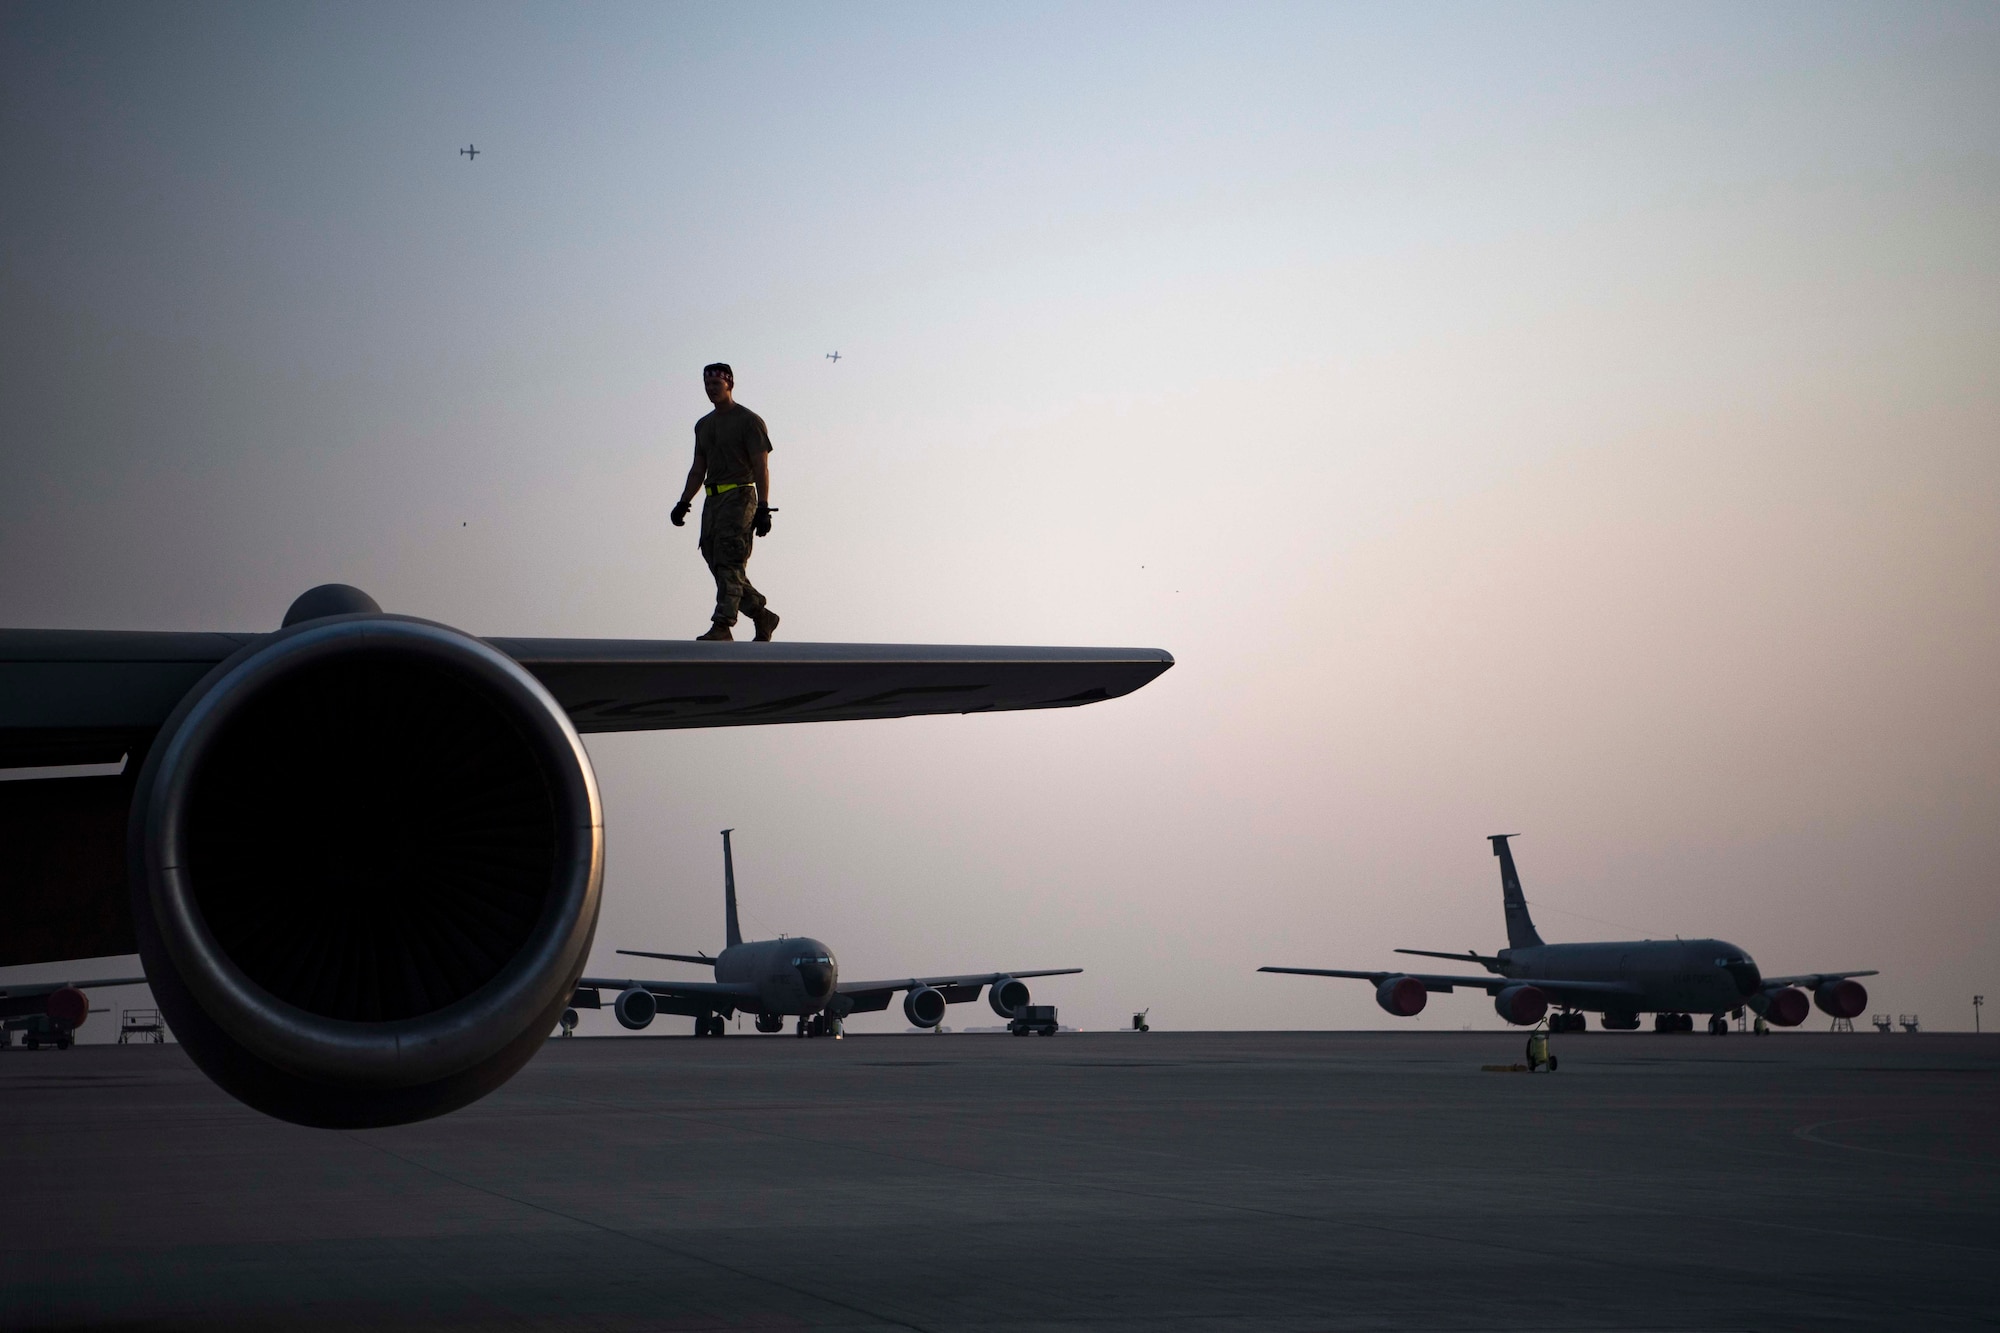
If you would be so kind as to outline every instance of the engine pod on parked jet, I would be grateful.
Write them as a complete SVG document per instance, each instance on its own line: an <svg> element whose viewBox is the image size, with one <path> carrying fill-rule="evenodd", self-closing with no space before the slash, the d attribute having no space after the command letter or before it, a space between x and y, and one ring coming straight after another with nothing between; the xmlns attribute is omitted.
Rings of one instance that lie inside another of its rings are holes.
<svg viewBox="0 0 2000 1333"><path fill-rule="evenodd" d="M941 1022L946 1012L947 1002L942 992L932 987L924 986L909 990L903 1002L903 1009L906 1017L913 1026L920 1028L934 1028Z"/></svg>
<svg viewBox="0 0 2000 1333"><path fill-rule="evenodd" d="M1017 978L1005 977L993 983L989 988L988 999L991 1009L1000 1017L1011 1020L1018 1012L1032 1001L1028 985Z"/></svg>
<svg viewBox="0 0 2000 1333"><path fill-rule="evenodd" d="M1813 1003L1824 1012L1837 1019L1851 1019L1863 1013L1867 1007L1868 993L1864 986L1850 978L1824 982L1814 989Z"/></svg>
<svg viewBox="0 0 2000 1333"><path fill-rule="evenodd" d="M1376 999L1379 1006L1390 1014L1400 1017L1410 1017L1422 1012L1427 1002L1427 989L1419 979L1408 976L1389 976L1376 987Z"/></svg>
<svg viewBox="0 0 2000 1333"><path fill-rule="evenodd" d="M193 1059L222 1087L259 1110L303 1124L350 1128L400 1123L450 1111L499 1086L535 1053L572 996L595 930L603 865L601 807L588 759L564 711L528 671L489 645L443 625L364 611L308 619L246 646L216 666L173 710L146 759L131 807L128 838L135 929L147 976L166 1019Z"/></svg>
<svg viewBox="0 0 2000 1333"><path fill-rule="evenodd" d="M1529 1025L1536 1023L1545 1015L1548 1007L1547 997L1543 991L1533 985L1514 985L1501 990L1495 998L1495 1008L1500 1017L1512 1024Z"/></svg>
<svg viewBox="0 0 2000 1333"><path fill-rule="evenodd" d="M652 993L641 987L633 987L621 992L613 1002L614 1016L621 1025L629 1030L642 1030L650 1024L658 1013L658 1002Z"/></svg>

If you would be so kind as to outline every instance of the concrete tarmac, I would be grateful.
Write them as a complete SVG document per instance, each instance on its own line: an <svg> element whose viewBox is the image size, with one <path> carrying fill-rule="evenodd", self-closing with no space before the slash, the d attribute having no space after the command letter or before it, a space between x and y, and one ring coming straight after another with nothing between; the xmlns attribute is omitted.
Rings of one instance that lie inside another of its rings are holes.
<svg viewBox="0 0 2000 1333"><path fill-rule="evenodd" d="M8 1328L863 1329L983 1330L1458 1329L1993 1329L2000 1315L2000 1038L1924 1034L1563 1034L1556 1075L1481 1072L1520 1056L1517 1033L1158 1033L985 1035L557 1040L506 1088L464 1112L415 1126L350 1134L300 1129L248 1112L207 1082L176 1048L94 1046L59 1052L0 1051L0 1182L9 1239L0 1266L0 1324Z"/></svg>

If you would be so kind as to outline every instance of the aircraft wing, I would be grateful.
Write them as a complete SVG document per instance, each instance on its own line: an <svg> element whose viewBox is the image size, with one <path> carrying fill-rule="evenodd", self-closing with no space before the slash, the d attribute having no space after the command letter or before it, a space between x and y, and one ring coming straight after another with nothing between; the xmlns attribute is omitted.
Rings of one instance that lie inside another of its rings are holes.
<svg viewBox="0 0 2000 1333"><path fill-rule="evenodd" d="M836 992L852 1001L852 1012L870 1012L885 1009L897 993L928 986L940 990L948 1003L976 1001L983 987L1008 979L1022 979L1080 973L1081 968L1066 968L947 976L917 977L889 980L838 983Z"/></svg>
<svg viewBox="0 0 2000 1333"><path fill-rule="evenodd" d="M1566 997L1597 998L1637 994L1635 989L1623 983L1568 980L1556 978L1514 978L1495 976L1460 976L1429 974L1391 970L1365 971L1282 967L1262 967L1260 971L1265 972L1368 980L1377 986L1390 977L1408 976L1420 981L1430 993L1449 992L1458 987L1479 990L1494 995L1513 985L1532 985L1560 1002Z"/></svg>
<svg viewBox="0 0 2000 1333"><path fill-rule="evenodd" d="M757 996L756 986L750 983L660 981L595 977L583 977L578 984L579 990L606 990L621 991L637 987L654 995L659 1012L692 1016L703 1016L719 1010L726 1013L740 1007L754 1007Z"/></svg>
<svg viewBox="0 0 2000 1333"><path fill-rule="evenodd" d="M113 987L142 985L147 984L147 978L140 976L117 978L31 982L23 983L0 983L0 1000L29 998L50 994L58 990L71 987L86 991Z"/></svg>
<svg viewBox="0 0 2000 1333"><path fill-rule="evenodd" d="M758 990L753 983L666 981L596 977L583 977L578 984L579 988L622 990L637 988L645 989L656 996L701 999L724 999L733 1000L755 998Z"/></svg>
<svg viewBox="0 0 2000 1333"><path fill-rule="evenodd" d="M1170 653L1156 649L773 643L587 639L493 638L487 642L522 663L561 704L580 733L748 725L1074 706L1114 698L1138 689L1174 665ZM145 746L181 698L213 667L260 635L244 634L0 629L0 768L109 762Z"/></svg>
<svg viewBox="0 0 2000 1333"><path fill-rule="evenodd" d="M1879 975L1878 969L1837 972L1826 972L1783 977L1762 977L1762 989L1769 990L1796 986L1811 989L1827 982L1857 977Z"/></svg>

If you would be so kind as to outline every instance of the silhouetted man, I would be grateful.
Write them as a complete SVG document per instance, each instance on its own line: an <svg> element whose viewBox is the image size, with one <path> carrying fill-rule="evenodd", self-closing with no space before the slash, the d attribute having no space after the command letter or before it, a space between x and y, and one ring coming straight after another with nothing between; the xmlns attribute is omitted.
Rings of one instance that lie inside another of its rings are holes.
<svg viewBox="0 0 2000 1333"><path fill-rule="evenodd" d="M710 630L697 638L701 641L731 641L739 609L753 621L756 641L770 641L780 619L746 578L754 538L769 535L773 511L768 505L770 439L763 419L733 400L733 370L726 363L713 363L703 369L704 390L715 408L695 424L695 453L682 496L670 515L674 526L684 526L697 490L706 490L698 544L715 580L717 595Z"/></svg>

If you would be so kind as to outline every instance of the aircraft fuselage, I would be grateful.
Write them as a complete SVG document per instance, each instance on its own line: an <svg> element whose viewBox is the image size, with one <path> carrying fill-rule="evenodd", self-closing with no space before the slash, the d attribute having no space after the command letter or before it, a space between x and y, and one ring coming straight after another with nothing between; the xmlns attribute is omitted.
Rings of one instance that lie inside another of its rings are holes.
<svg viewBox="0 0 2000 1333"><path fill-rule="evenodd" d="M1720 1013L1736 1009L1758 990L1758 975L1755 963L1744 949L1719 939L1601 942L1553 944L1502 949L1498 954L1497 974L1527 982L1558 979L1619 984L1630 989L1632 996L1564 997L1569 1007L1594 1011Z"/></svg>
<svg viewBox="0 0 2000 1333"><path fill-rule="evenodd" d="M808 1016L822 1012L836 993L839 965L824 943L802 936L741 943L724 949L715 959L714 978L718 983L748 983L756 987L757 1011L767 1015Z"/></svg>

